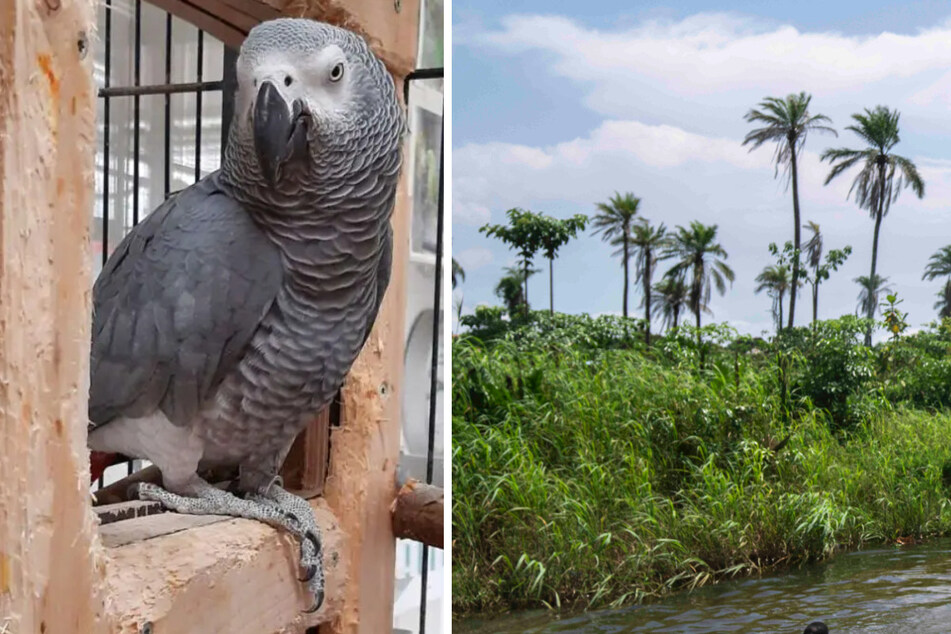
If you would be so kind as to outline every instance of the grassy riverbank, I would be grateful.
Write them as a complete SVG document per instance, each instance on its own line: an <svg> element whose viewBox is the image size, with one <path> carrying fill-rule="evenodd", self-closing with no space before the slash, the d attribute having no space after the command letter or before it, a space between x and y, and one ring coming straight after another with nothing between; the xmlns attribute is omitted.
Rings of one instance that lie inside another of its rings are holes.
<svg viewBox="0 0 951 634"><path fill-rule="evenodd" d="M870 350L857 343L864 326L854 318L823 323L817 332L795 331L778 343L740 338L723 327L706 328L701 349L690 331L658 340L649 351L618 320L575 320L560 316L517 329L508 326L478 331L486 342L463 336L453 346L453 601L456 612L537 605L615 605L736 574L826 557L836 550L868 542L951 533L951 417L945 412L951 333L940 328Z"/></svg>

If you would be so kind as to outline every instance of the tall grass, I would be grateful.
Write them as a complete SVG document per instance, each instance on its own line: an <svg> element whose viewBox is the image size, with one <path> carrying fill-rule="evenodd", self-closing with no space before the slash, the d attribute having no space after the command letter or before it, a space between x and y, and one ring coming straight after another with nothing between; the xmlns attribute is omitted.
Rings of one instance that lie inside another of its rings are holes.
<svg viewBox="0 0 951 634"><path fill-rule="evenodd" d="M879 398L873 411L846 431L833 432L829 415L803 398L791 409L774 373L744 358L725 356L701 373L682 355L619 349L596 349L534 340L483 345L464 337L453 346L453 605L458 612L544 605L618 605L738 574L828 557L838 549L899 537L935 535L951 531L951 511L942 472L951 461L951 416L891 405Z"/></svg>

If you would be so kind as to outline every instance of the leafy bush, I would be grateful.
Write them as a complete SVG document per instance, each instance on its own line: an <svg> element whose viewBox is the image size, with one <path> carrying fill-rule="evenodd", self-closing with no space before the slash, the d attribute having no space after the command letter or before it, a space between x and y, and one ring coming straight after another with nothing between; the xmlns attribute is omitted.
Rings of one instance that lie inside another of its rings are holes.
<svg viewBox="0 0 951 634"><path fill-rule="evenodd" d="M510 330L511 326L505 315L505 308L493 306L477 306L473 314L460 316L460 324L467 329L466 336L472 337L488 343L503 336Z"/></svg>
<svg viewBox="0 0 951 634"><path fill-rule="evenodd" d="M864 419L865 413L862 404L866 399L874 372L874 353L861 343L869 321L852 316L846 316L839 319L820 322L815 329L807 328L786 329L777 339L775 347L778 355L788 360L793 374L791 388L794 396L808 399L812 405L827 412L836 427L852 426Z"/></svg>
<svg viewBox="0 0 951 634"><path fill-rule="evenodd" d="M951 321L868 349L861 342L868 322L851 316L789 331L772 341L739 336L728 326L682 327L645 347L634 320L538 313L521 322L504 321L499 313L483 313L453 345L453 603L458 611L539 605L618 605L731 575L821 558L871 541L951 533L951 415L944 411L951 406Z"/></svg>
<svg viewBox="0 0 951 634"><path fill-rule="evenodd" d="M532 311L527 317L517 316L507 319L503 308L479 306L475 309L474 314L463 316L459 322L468 329L461 337L476 339L485 345L502 339L524 343L563 347L578 347L602 349L629 348L641 346L644 338L644 320L607 315L592 317L586 314L578 315L559 313L552 314L548 311Z"/></svg>

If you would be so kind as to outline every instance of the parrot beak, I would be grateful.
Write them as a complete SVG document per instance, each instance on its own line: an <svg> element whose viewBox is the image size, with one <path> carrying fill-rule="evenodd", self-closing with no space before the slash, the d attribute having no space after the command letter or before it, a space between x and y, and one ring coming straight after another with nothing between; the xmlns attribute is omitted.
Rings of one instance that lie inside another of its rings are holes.
<svg viewBox="0 0 951 634"><path fill-rule="evenodd" d="M253 118L253 128L255 148L262 173L270 184L274 185L281 177L284 165L291 160L306 158L307 154L307 126L310 118L301 101L296 99L290 110L286 101L272 82L264 81L260 88L254 105Z"/></svg>

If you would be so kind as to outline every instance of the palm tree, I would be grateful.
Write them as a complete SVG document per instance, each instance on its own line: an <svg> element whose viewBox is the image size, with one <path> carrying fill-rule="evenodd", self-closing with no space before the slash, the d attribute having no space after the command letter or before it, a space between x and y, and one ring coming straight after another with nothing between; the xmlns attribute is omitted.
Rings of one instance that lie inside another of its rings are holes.
<svg viewBox="0 0 951 634"><path fill-rule="evenodd" d="M925 186L912 160L890 152L900 140L898 123L900 114L897 110L891 111L883 106L878 106L873 110L865 109L865 113L851 115L856 124L846 127L867 143L866 149L856 150L847 148L827 149L822 155L822 160L828 160L833 167L825 181L826 185L840 174L861 162L862 167L854 179L849 191L849 197L854 193L856 201L860 208L868 210L875 223L873 238L871 268L868 280L875 280L879 238L881 222L889 210L891 203L896 201L902 189L910 186L919 199L923 197ZM873 303L867 306L867 318L872 318L877 304ZM866 331L866 345L871 345L871 330Z"/></svg>
<svg viewBox="0 0 951 634"><path fill-rule="evenodd" d="M624 318L628 317L629 263L629 252L632 222L637 213L641 200L630 193L622 194L617 193L606 203L596 203L599 213L593 217L594 235L601 234L602 240L609 242L620 238L621 246L622 264L624 268L624 282L622 307Z"/></svg>
<svg viewBox="0 0 951 634"><path fill-rule="evenodd" d="M818 273L821 264L823 249L823 238L820 232L820 226L816 223L812 221L808 221L803 227L813 231L812 237L808 240L804 246L804 250L807 261L807 265L813 270L812 289L812 301L813 313L812 322L814 326L817 321L818 293L818 289L820 281Z"/></svg>
<svg viewBox="0 0 951 634"><path fill-rule="evenodd" d="M451 258L452 268L451 272L452 276L452 289L454 290L457 286L457 284L465 281L465 272L461 265L457 262L455 258ZM456 319L461 320L461 312L463 308L463 298L461 295L456 306Z"/></svg>
<svg viewBox="0 0 951 634"><path fill-rule="evenodd" d="M940 277L951 276L951 245L947 245L936 252L930 257L929 262L921 279L930 281Z"/></svg>
<svg viewBox="0 0 951 634"><path fill-rule="evenodd" d="M873 319L875 311L879 304L879 298L882 293L892 292L891 288L887 286L888 278L883 277L876 274L872 276L859 276L853 280L860 286L860 292L858 298L858 308L865 314L868 319ZM870 345L870 328L866 334L866 345Z"/></svg>
<svg viewBox="0 0 951 634"><path fill-rule="evenodd" d="M668 329L677 328L679 321L679 316L682 309L686 304L688 299L688 290L682 276L668 275L664 276L658 284L654 285L653 289L656 294L651 297L656 309L660 311L663 319L662 326Z"/></svg>
<svg viewBox="0 0 951 634"><path fill-rule="evenodd" d="M678 226L663 254L664 258L671 257L677 260L668 274L675 276L683 276L688 286L688 306L694 313L698 330L697 336L699 345L699 329L701 325L701 311L705 310L709 312L707 305L711 292L711 287L715 286L719 294L723 295L726 290L726 281L733 282L736 275L724 261L729 256L721 245L716 242L717 225L704 225L697 221L692 221L689 228Z"/></svg>
<svg viewBox="0 0 951 634"><path fill-rule="evenodd" d="M458 282L465 282L465 271L457 261L452 257L452 288L455 289Z"/></svg>
<svg viewBox="0 0 951 634"><path fill-rule="evenodd" d="M651 286L654 269L660 252L667 242L666 226L662 223L656 227L652 227L645 218L633 225L630 242L635 260L635 282L642 282L644 294L642 303L645 309L646 334L646 345L650 347L651 339ZM618 236L611 244L620 244L621 236Z"/></svg>
<svg viewBox="0 0 951 634"><path fill-rule="evenodd" d="M760 110L751 109L744 117L747 122L764 125L749 132L743 141L743 145L750 145L750 152L767 142L776 142L776 148L774 156L777 177L781 166L792 187L794 226L794 249L800 251L800 210L798 190L798 154L802 151L808 131L829 132L837 136L836 131L825 124L832 121L825 115L810 115L809 110L811 95L802 91L798 95L790 94L784 99L773 97L766 97L759 105ZM790 296L788 327L792 328L794 320L796 293L794 289ZM792 281L792 289L797 288L799 277L799 263L797 258L793 260Z"/></svg>
<svg viewBox="0 0 951 634"><path fill-rule="evenodd" d="M817 329L818 315L818 300L819 288L822 282L829 279L832 272L837 270L851 254L852 248L848 245L841 249L833 249L828 252L823 260L823 238L818 223L810 221L803 227L812 231L813 235L804 246L807 262L802 277L812 286L812 300L813 314L812 321L813 331Z"/></svg>
<svg viewBox="0 0 951 634"><path fill-rule="evenodd" d="M939 311L939 318L944 319L951 317L951 280L947 280L942 290L937 293L939 300L934 304L934 308Z"/></svg>
<svg viewBox="0 0 951 634"><path fill-rule="evenodd" d="M763 270L754 280L759 283L755 290L757 294L765 290L773 300L773 307L772 311L777 324L777 334L782 329L783 321L783 300L786 293L792 289L792 280L789 268L784 264L767 265Z"/></svg>
<svg viewBox="0 0 951 634"><path fill-rule="evenodd" d="M526 271L522 266L508 267L504 269L505 274L499 281L494 290L495 294L502 300L510 317L514 318L520 314L527 314L528 307L524 291L526 281L526 277L538 272L538 269L530 268Z"/></svg>
<svg viewBox="0 0 951 634"><path fill-rule="evenodd" d="M951 278L951 245L946 245L932 255L922 277L923 280L933 280L939 277L947 277ZM934 304L934 308L939 310L939 318L951 317L951 282L948 278L942 290L938 292L939 301Z"/></svg>

